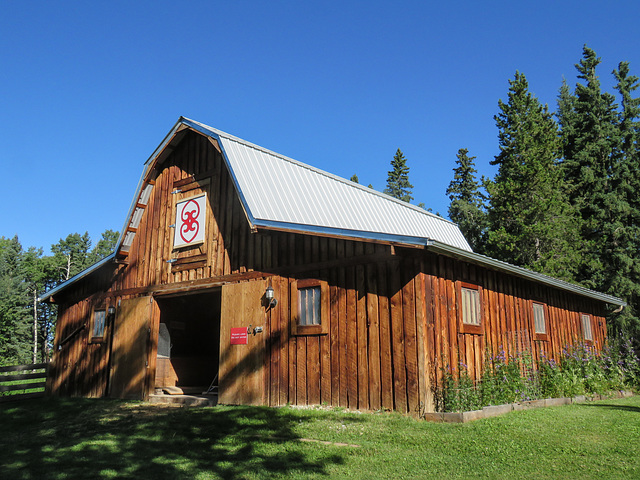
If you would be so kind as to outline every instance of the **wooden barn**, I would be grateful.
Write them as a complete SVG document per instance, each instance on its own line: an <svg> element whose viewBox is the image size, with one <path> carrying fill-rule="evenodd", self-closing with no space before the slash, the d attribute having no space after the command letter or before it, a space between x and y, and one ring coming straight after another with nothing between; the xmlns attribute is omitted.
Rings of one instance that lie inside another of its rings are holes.
<svg viewBox="0 0 640 480"><path fill-rule="evenodd" d="M296 405L323 404L365 410L390 409L417 415L434 410L434 392L442 383L442 369L464 363L473 377L478 377L486 357L503 349L507 354L557 357L566 345L587 342L599 348L606 342L606 310L625 305L621 300L474 253L455 224L426 211L188 119L180 118L146 163L115 252L40 298L58 304L58 322L47 390L54 395L145 399L159 390L203 391L216 384L220 404Z"/></svg>

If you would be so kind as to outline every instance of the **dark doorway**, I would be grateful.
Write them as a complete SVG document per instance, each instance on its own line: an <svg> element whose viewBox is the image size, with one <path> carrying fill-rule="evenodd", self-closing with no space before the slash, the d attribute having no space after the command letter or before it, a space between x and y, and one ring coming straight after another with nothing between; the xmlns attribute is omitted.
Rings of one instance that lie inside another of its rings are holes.
<svg viewBox="0 0 640 480"><path fill-rule="evenodd" d="M177 387L184 393L202 393L207 391L217 377L219 365L221 296L219 291L205 293L185 295L157 299L161 314L158 343L158 352L155 384L156 388L170 388Z"/></svg>

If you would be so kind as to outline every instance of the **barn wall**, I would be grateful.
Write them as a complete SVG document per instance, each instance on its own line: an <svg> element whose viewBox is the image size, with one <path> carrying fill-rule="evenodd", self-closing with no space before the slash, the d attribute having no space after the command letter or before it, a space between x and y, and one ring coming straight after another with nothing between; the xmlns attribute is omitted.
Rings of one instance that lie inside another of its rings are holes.
<svg viewBox="0 0 640 480"><path fill-rule="evenodd" d="M425 299L427 314L427 349L431 366L432 384L436 389L442 385L443 370L453 367L459 369L461 364L466 367L472 378L478 378L481 374L485 360L503 354L507 357L521 357L528 354L535 362L544 358L558 360L566 346L585 344L581 318L581 312L592 316L593 347L599 351L606 343L606 323L602 304L567 292L537 284L530 281L449 258L428 253L425 257L425 267L421 279L427 292ZM482 286L481 306L484 331L480 334L461 333L459 326L460 316L456 285L460 281ZM534 325L532 305L534 301L546 305L547 340L537 340L534 334Z"/></svg>
<svg viewBox="0 0 640 480"><path fill-rule="evenodd" d="M356 409L377 410L382 408L417 414L425 410L432 396L425 369L426 353L421 339L426 326L426 318L421 299L424 295L419 273L420 261L413 256L406 258L387 255L388 260L310 272L290 278L277 276L271 279L280 303L270 312L269 359L267 372L269 391L265 393L270 405L293 404L326 404ZM313 278L328 281L330 296L330 307L328 331L327 335L305 335L293 336L290 329L292 282L294 278ZM382 247L360 244L352 252L353 244L331 240L330 244L348 255L361 255L365 248L374 250Z"/></svg>

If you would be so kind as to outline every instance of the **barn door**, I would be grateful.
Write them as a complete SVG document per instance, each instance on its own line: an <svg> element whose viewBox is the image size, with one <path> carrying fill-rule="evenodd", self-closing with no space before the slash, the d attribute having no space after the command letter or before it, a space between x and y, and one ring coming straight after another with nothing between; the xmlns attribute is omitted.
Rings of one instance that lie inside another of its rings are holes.
<svg viewBox="0 0 640 480"><path fill-rule="evenodd" d="M114 322L111 359L109 395L114 398L143 399L145 395L145 389L148 364L147 363L152 297L140 297L135 299L122 300L117 310Z"/></svg>
<svg viewBox="0 0 640 480"><path fill-rule="evenodd" d="M264 405L264 369L266 326L266 316L262 301L266 286L265 280L241 283L222 286L219 379L219 403L227 404Z"/></svg>

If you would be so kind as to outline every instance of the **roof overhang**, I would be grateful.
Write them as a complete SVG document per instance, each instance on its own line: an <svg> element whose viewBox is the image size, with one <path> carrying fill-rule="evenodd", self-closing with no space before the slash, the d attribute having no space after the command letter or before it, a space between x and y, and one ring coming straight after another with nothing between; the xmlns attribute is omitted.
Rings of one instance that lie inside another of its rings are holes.
<svg viewBox="0 0 640 480"><path fill-rule="evenodd" d="M114 252L86 269L50 290L38 298L37 301L40 302L46 301L54 297L58 293L64 290L71 285L86 277L103 266L114 260L116 255Z"/></svg>
<svg viewBox="0 0 640 480"><path fill-rule="evenodd" d="M426 241L426 249L433 252L449 256L481 266L516 276L525 279L570 292L610 304L620 306L627 306L626 302L620 298L602 293L552 277L517 266L476 253L463 250L431 240Z"/></svg>

